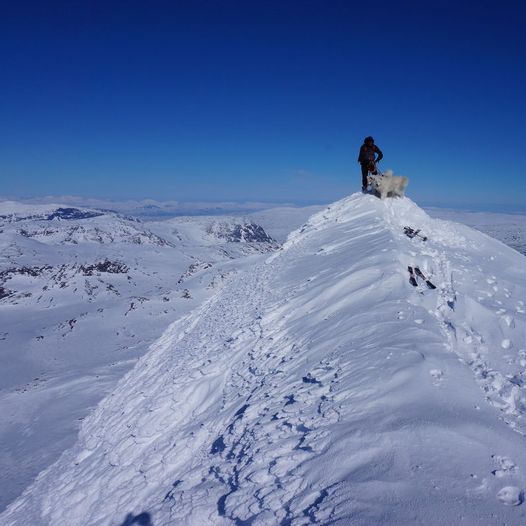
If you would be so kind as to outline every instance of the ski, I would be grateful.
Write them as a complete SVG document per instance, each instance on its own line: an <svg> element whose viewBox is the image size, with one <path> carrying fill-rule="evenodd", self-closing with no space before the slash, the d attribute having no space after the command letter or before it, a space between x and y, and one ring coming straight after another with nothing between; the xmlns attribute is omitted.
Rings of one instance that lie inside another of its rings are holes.
<svg viewBox="0 0 526 526"><path fill-rule="evenodd" d="M419 231L419 230L416 231L411 228L406 226L405 228L404 226L404 232L407 236L408 237L412 239Z"/></svg>
<svg viewBox="0 0 526 526"><path fill-rule="evenodd" d="M409 281L412 286L417 287L417 282L414 271L413 272L413 267L409 266L408 267L409 277Z"/></svg>
<svg viewBox="0 0 526 526"><path fill-rule="evenodd" d="M417 276L424 280L429 289L436 289L436 286L427 278L425 276L418 267L415 267L414 270L415 271Z"/></svg>
<svg viewBox="0 0 526 526"><path fill-rule="evenodd" d="M423 241L427 241L427 237L420 234L421 230L420 229L416 230L410 227L406 226L405 228L404 226L404 233L411 239L415 238L413 237L418 237L422 239Z"/></svg>

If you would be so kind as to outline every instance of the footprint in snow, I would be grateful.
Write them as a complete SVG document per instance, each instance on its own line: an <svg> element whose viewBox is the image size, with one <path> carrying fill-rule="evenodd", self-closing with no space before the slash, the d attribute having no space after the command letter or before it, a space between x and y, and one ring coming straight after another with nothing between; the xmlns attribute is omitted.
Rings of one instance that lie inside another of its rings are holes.
<svg viewBox="0 0 526 526"><path fill-rule="evenodd" d="M439 386L442 383L444 375L443 371L439 369L433 369L429 371L430 375L434 378L433 383L435 386Z"/></svg>
<svg viewBox="0 0 526 526"><path fill-rule="evenodd" d="M487 478L483 478L480 482L479 485L474 488L466 490L468 494L479 497L486 496L489 490L489 482ZM477 475L471 474L470 476L473 481L478 481Z"/></svg>
<svg viewBox="0 0 526 526"><path fill-rule="evenodd" d="M498 468L492 471L492 474L498 478L501 478L514 473L518 470L517 466L514 463L511 458L504 456L499 456L495 455L491 458L493 458L497 464Z"/></svg>
<svg viewBox="0 0 526 526"><path fill-rule="evenodd" d="M524 495L523 491L519 488L515 486L504 486L497 494L497 498L502 504L510 506L516 506L521 505L524 499Z"/></svg>
<svg viewBox="0 0 526 526"><path fill-rule="evenodd" d="M509 349L511 346L511 341L508 339L503 339L501 343L501 347L504 349Z"/></svg>
<svg viewBox="0 0 526 526"><path fill-rule="evenodd" d="M416 319L415 318L414 323L419 324L419 325L424 323L424 320L422 319Z"/></svg>
<svg viewBox="0 0 526 526"><path fill-rule="evenodd" d="M506 314L506 315L501 316L501 318L506 325L510 328L514 328L515 324L514 322L514 318L510 315Z"/></svg>
<svg viewBox="0 0 526 526"><path fill-rule="evenodd" d="M321 386L323 385L321 381L319 380L309 372L306 376L302 377L302 382L308 384L315 384Z"/></svg>

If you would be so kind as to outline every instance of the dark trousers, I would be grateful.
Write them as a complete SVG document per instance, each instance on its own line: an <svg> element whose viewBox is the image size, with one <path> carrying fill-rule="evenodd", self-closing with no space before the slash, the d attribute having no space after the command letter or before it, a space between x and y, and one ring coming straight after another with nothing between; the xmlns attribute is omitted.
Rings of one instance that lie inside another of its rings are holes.
<svg viewBox="0 0 526 526"><path fill-rule="evenodd" d="M368 164L361 164L362 182L362 188L366 188L368 185L367 181L368 171Z"/></svg>

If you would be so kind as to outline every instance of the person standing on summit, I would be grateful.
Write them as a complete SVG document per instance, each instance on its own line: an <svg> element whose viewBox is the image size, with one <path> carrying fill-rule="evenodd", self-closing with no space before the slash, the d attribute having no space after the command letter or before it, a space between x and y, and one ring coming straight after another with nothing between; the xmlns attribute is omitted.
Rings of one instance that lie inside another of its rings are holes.
<svg viewBox="0 0 526 526"><path fill-rule="evenodd" d="M367 179L368 172L376 172L376 163L380 161L383 158L383 154L379 148L374 143L373 137L369 136L364 139L364 141L359 152L358 161L361 165L362 179L362 192L366 192L368 184Z"/></svg>

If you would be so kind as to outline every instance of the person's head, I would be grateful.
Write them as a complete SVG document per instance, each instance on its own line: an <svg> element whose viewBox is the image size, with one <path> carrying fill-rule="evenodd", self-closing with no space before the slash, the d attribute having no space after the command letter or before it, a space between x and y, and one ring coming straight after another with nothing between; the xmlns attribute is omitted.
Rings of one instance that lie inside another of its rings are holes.
<svg viewBox="0 0 526 526"><path fill-rule="evenodd" d="M374 143L374 138L371 136L369 136L364 139L364 144L366 144L368 146L372 146Z"/></svg>

